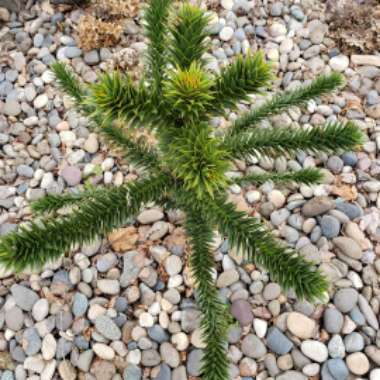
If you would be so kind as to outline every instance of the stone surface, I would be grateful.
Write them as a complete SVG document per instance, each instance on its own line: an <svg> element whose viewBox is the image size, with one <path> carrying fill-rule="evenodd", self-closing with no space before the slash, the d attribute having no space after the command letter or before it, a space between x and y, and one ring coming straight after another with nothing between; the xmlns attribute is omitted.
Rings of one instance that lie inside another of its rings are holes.
<svg viewBox="0 0 380 380"><path fill-rule="evenodd" d="M294 335L302 339L309 339L314 335L316 327L316 322L311 319L307 317L300 313L294 312L289 313L287 320L287 326L290 332Z"/></svg>

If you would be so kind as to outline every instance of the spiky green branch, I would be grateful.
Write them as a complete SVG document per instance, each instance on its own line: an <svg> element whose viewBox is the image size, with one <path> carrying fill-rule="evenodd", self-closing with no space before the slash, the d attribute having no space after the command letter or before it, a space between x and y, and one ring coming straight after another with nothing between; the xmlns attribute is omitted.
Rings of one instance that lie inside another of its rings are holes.
<svg viewBox="0 0 380 380"><path fill-rule="evenodd" d="M226 353L226 342L227 334L231 319L226 306L221 299L216 289L213 277L214 260L211 249L211 243L213 239L213 234L208 221L203 219L198 212L195 214L189 213L186 219L186 229L192 249L192 254L190 258L190 264L197 292L197 301L202 314L201 324L202 338L206 345L206 347L202 361L202 379L207 380L228 379L229 362Z"/></svg>
<svg viewBox="0 0 380 380"><path fill-rule="evenodd" d="M253 184L257 186L261 185L269 181L282 184L289 183L294 183L305 184L310 185L320 183L323 179L323 175L321 171L315 168L308 168L292 172L286 172L278 173L274 172L264 173L250 173L243 176L239 178L234 179L234 182L238 184Z"/></svg>
<svg viewBox="0 0 380 380"><path fill-rule="evenodd" d="M273 128L255 130L255 133L248 132L238 135L226 136L223 146L230 153L233 158L242 158L243 159L249 155L258 156L265 156L288 155L299 151L318 152L325 152L327 153L345 151L355 149L363 142L363 136L357 126L352 122L343 123L339 122L330 123L325 126L318 126L305 129Z"/></svg>
<svg viewBox="0 0 380 380"><path fill-rule="evenodd" d="M208 47L207 38L209 35L207 28L209 22L209 18L202 10L197 7L185 2L185 4L180 8L173 25L170 29L171 38L171 42L169 46L169 61L173 66L182 69L186 69L190 68L191 64L196 63L200 64L202 61L202 55L206 52Z"/></svg>
<svg viewBox="0 0 380 380"><path fill-rule="evenodd" d="M212 89L214 93L214 101L212 105L213 112L220 114L221 110L226 108L230 109L234 109L238 102L249 101L249 95L261 91L264 87L268 85L272 75L270 65L265 62L263 52L258 53L245 56L238 56L232 64L223 69L221 73L216 79L216 83Z"/></svg>
<svg viewBox="0 0 380 380"><path fill-rule="evenodd" d="M320 76L309 85L300 87L294 90L285 91L276 95L271 99L263 104L263 105L244 114L239 118L236 121L229 132L232 134L237 134L256 125L262 120L274 115L278 114L291 107L296 106L304 106L311 100L330 93L343 85L344 81L343 77L338 73L333 73L329 75Z"/></svg>
<svg viewBox="0 0 380 380"><path fill-rule="evenodd" d="M76 246L92 242L96 237L105 235L126 223L130 217L136 215L142 206L148 202L157 201L165 194L169 185L168 177L161 175L155 178L146 179L119 187L115 187L92 193L90 197L81 203L81 207L68 215L56 218L43 218L19 227L18 231L6 235L0 242L0 262L7 268L11 268L20 271L28 267L37 268L48 262L56 259Z"/></svg>
<svg viewBox="0 0 380 380"><path fill-rule="evenodd" d="M146 7L144 15L144 20L145 34L149 41L147 53L147 70L151 77L153 87L152 89L153 97L156 103L159 103L159 99L161 92L161 83L164 77L165 68L167 64L167 40L168 22L170 7L174 0L151 0L150 6Z"/></svg>
<svg viewBox="0 0 380 380"><path fill-rule="evenodd" d="M158 161L157 152L152 148L142 142L137 142L112 121L106 118L99 112L94 112L96 107L87 98L88 92L80 86L78 79L73 73L65 64L56 62L52 66L52 70L57 78L57 82L62 90L64 91L74 99L76 108L91 118L92 123L90 125L95 131L100 133L113 147L122 151L123 156L137 167L157 170L158 166ZM109 85L116 88L121 87L119 79L119 75L113 86ZM116 113L112 109L111 112Z"/></svg>
<svg viewBox="0 0 380 380"><path fill-rule="evenodd" d="M277 282L285 289L293 289L299 298L311 300L315 300L321 297L328 287L327 281L319 272L314 270L313 264L306 261L293 250L282 245L276 241L257 219L247 216L246 213L237 211L235 205L220 198L214 201L210 201L205 209L208 213L209 217L218 225L220 231L228 236L231 247L235 247L247 260L254 262L263 267L269 272L273 280Z"/></svg>

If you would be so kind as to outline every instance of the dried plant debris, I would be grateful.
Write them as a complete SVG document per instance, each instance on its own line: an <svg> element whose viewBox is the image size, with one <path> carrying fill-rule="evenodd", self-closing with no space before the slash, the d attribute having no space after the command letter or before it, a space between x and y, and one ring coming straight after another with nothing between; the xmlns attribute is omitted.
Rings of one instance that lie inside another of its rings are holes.
<svg viewBox="0 0 380 380"><path fill-rule="evenodd" d="M326 5L326 9L331 37L335 39L342 51L346 53L372 53L376 50L380 50L380 4L379 0L327 0Z"/></svg>
<svg viewBox="0 0 380 380"><path fill-rule="evenodd" d="M118 43L123 33L125 21L129 18L136 17L141 1L137 0L94 0L88 8L86 14L81 18L77 28L77 33L78 43L81 48L87 51L97 48L113 46Z"/></svg>

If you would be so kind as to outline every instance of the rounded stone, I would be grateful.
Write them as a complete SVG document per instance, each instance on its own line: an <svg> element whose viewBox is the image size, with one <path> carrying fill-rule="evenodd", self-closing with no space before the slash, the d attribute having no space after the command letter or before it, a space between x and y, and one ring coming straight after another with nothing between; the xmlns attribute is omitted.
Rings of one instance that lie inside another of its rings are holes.
<svg viewBox="0 0 380 380"><path fill-rule="evenodd" d="M219 33L219 36L222 41L230 41L234 34L234 29L229 26L224 26Z"/></svg>
<svg viewBox="0 0 380 380"><path fill-rule="evenodd" d="M264 287L263 296L265 300L269 301L278 298L281 293L281 287L276 283L270 283Z"/></svg>
<svg viewBox="0 0 380 380"><path fill-rule="evenodd" d="M324 328L325 328L327 332L334 334L340 333L341 330L343 326L344 318L341 312L338 310L334 308L327 308L324 313Z"/></svg>
<svg viewBox="0 0 380 380"><path fill-rule="evenodd" d="M288 314L287 322L287 326L290 332L294 335L302 339L307 339L311 338L314 334L316 327L315 321L300 313L296 312L292 312Z"/></svg>
<svg viewBox="0 0 380 380"><path fill-rule="evenodd" d="M304 355L313 360L317 362L321 363L327 360L328 356L328 351L326 346L322 343L318 341L312 340L306 340L301 343L301 350Z"/></svg>
<svg viewBox="0 0 380 380"><path fill-rule="evenodd" d="M241 299L238 300L234 301L231 306L231 313L240 323L243 326L249 325L253 320L252 306L245 300Z"/></svg>
<svg viewBox="0 0 380 380"><path fill-rule="evenodd" d="M358 375L361 376L365 374L369 371L370 367L370 364L368 359L365 354L361 352L357 352L351 354L347 356L346 361L346 363L349 369L354 375Z"/></svg>
<svg viewBox="0 0 380 380"><path fill-rule="evenodd" d="M324 215L321 219L320 224L322 232L322 235L329 239L337 237L339 234L341 226L339 220L332 216L328 215Z"/></svg>
<svg viewBox="0 0 380 380"><path fill-rule="evenodd" d="M81 180L81 173L80 169L74 166L65 166L61 172L61 175L65 181L69 186L75 186L79 184Z"/></svg>
<svg viewBox="0 0 380 380"><path fill-rule="evenodd" d="M337 237L333 239L333 242L336 247L344 254L349 257L356 260L360 260L363 254L362 250L358 243L354 240L350 238L342 236L341 237Z"/></svg>
<svg viewBox="0 0 380 380"><path fill-rule="evenodd" d="M334 297L334 304L337 308L337 309L343 313L347 313L351 311L355 306L357 304L358 298L358 293L355 289L351 288L345 288L337 291Z"/></svg>
<svg viewBox="0 0 380 380"><path fill-rule="evenodd" d="M255 359L259 359L263 357L267 352L265 345L262 342L256 335L252 334L248 334L243 340L241 345L241 349L244 354L249 357Z"/></svg>
<svg viewBox="0 0 380 380"><path fill-rule="evenodd" d="M342 55L338 55L333 57L332 57L329 62L330 67L335 71L342 72L348 68L349 64L349 58L346 56Z"/></svg>
<svg viewBox="0 0 380 380"><path fill-rule="evenodd" d="M352 333L346 336L345 335L344 341L345 347L347 352L350 353L362 351L364 347L365 342L363 336L357 332L352 332Z"/></svg>

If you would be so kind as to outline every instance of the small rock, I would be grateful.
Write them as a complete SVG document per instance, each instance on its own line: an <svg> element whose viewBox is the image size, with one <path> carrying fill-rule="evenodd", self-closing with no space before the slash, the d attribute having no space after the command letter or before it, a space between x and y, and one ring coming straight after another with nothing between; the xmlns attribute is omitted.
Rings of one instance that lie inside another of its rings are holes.
<svg viewBox="0 0 380 380"><path fill-rule="evenodd" d="M262 342L256 335L252 334L248 334L242 341L241 346L241 351L247 356L254 359L259 359L263 357L267 352L265 345Z"/></svg>
<svg viewBox="0 0 380 380"><path fill-rule="evenodd" d="M265 300L269 301L278 298L281 293L281 287L276 283L270 283L264 287L263 296Z"/></svg>
<svg viewBox="0 0 380 380"><path fill-rule="evenodd" d="M186 362L187 367L187 371L190 376L200 376L201 372L201 368L203 355L203 351L199 349L195 349L190 352L187 358L187 364Z"/></svg>
<svg viewBox="0 0 380 380"><path fill-rule="evenodd" d="M63 380L75 380L77 377L76 371L75 369L69 361L65 360L61 362L58 367L58 371L62 379Z"/></svg>
<svg viewBox="0 0 380 380"><path fill-rule="evenodd" d="M321 219L320 224L322 232L322 235L329 239L337 237L339 234L341 226L340 222L335 217L328 215L324 215Z"/></svg>
<svg viewBox="0 0 380 380"><path fill-rule="evenodd" d="M119 328L112 319L105 315L99 315L95 320L95 326L98 332L106 338L112 341L119 340L121 337L121 332Z"/></svg>
<svg viewBox="0 0 380 380"><path fill-rule="evenodd" d="M16 284L14 284L10 289L11 293L14 298L17 305L18 306L25 311L31 311L34 305L39 299L38 295L33 291L27 287Z"/></svg>
<svg viewBox="0 0 380 380"><path fill-rule="evenodd" d="M335 203L329 198L324 196L318 196L305 203L302 208L302 214L307 217L312 217L317 216L323 214L332 209L335 207Z"/></svg>
<svg viewBox="0 0 380 380"><path fill-rule="evenodd" d="M269 349L275 353L279 355L283 355L289 353L293 347L293 343L290 340L290 339L286 337L286 335L281 332L277 327L271 327L268 332L267 337L266 343Z"/></svg>
<svg viewBox="0 0 380 380"><path fill-rule="evenodd" d="M251 305L246 301L242 299L241 299L234 301L231 306L231 314L239 321L242 326L245 326L251 324L253 320L253 316L252 309Z"/></svg>
<svg viewBox="0 0 380 380"><path fill-rule="evenodd" d="M69 186L75 186L79 184L81 180L81 170L74 166L65 166L63 170L61 171L61 175L68 185Z"/></svg>
<svg viewBox="0 0 380 380"><path fill-rule="evenodd" d="M225 271L220 274L217 280L217 287L222 288L227 287L233 284L239 280L239 274L236 269L231 269L226 271Z"/></svg>
<svg viewBox="0 0 380 380"><path fill-rule="evenodd" d="M98 357L105 360L113 360L114 356L115 358L115 353L113 349L109 346L105 344L101 343L96 343L94 344L93 345L93 350Z"/></svg>
<svg viewBox="0 0 380 380"><path fill-rule="evenodd" d="M234 34L234 29L229 26L224 26L219 33L219 36L222 41L228 41L232 38Z"/></svg>
<svg viewBox="0 0 380 380"><path fill-rule="evenodd" d="M331 359L327 361L327 367L330 373L334 378L334 379L345 380L349 377L349 372L345 363L342 359L338 358L336 359Z"/></svg>
<svg viewBox="0 0 380 380"><path fill-rule="evenodd" d="M342 72L348 68L349 64L349 58L346 56L342 55L338 55L331 58L329 62L330 67L335 71Z"/></svg>
<svg viewBox="0 0 380 380"><path fill-rule="evenodd" d="M346 361L347 365L349 369L353 374L361 376L365 374L369 371L370 367L370 364L366 356L361 352L357 352L351 354L347 356Z"/></svg>
<svg viewBox="0 0 380 380"><path fill-rule="evenodd" d="M290 332L294 335L302 339L307 339L311 338L314 334L316 327L315 321L298 312L292 312L288 314L287 322L287 326Z"/></svg>
<svg viewBox="0 0 380 380"><path fill-rule="evenodd" d="M361 351L363 350L365 342L364 343L364 338L360 334L356 332L352 332L351 334L345 336L344 341L345 347L347 352L350 353Z"/></svg>
<svg viewBox="0 0 380 380"><path fill-rule="evenodd" d="M322 343L318 341L312 340L306 340L301 343L301 350L303 354L313 360L321 363L327 360L328 356L328 351L326 346Z"/></svg>
<svg viewBox="0 0 380 380"><path fill-rule="evenodd" d="M164 215L162 211L158 209L148 209L150 210L145 210L138 215L137 219L139 223L144 224L151 224L162 219L163 219Z"/></svg>
<svg viewBox="0 0 380 380"><path fill-rule="evenodd" d="M18 331L22 328L24 321L24 316L22 311L19 307L15 306L14 306L8 310L6 310L5 315L5 323L8 328L14 331Z"/></svg>
<svg viewBox="0 0 380 380"><path fill-rule="evenodd" d="M33 102L34 108L39 109L40 109L46 106L49 100L47 95L45 94L41 94L35 98Z"/></svg>
<svg viewBox="0 0 380 380"><path fill-rule="evenodd" d="M99 290L105 294L114 295L118 294L120 291L120 285L118 281L116 280L105 279L101 279L97 281L97 286Z"/></svg>
<svg viewBox="0 0 380 380"><path fill-rule="evenodd" d="M353 309L356 304L358 300L358 293L355 289L349 288L345 288L337 291L334 297L334 305L343 313L347 313Z"/></svg>
<svg viewBox="0 0 380 380"><path fill-rule="evenodd" d="M343 316L340 311L334 308L327 308L324 313L324 328L325 328L327 332L334 334L340 333L341 330L343 326L343 322L344 322Z"/></svg>
<svg viewBox="0 0 380 380"><path fill-rule="evenodd" d="M333 239L333 242L338 249L344 254L356 260L360 260L363 254L362 250L358 243L352 239L347 237L337 237Z"/></svg>

